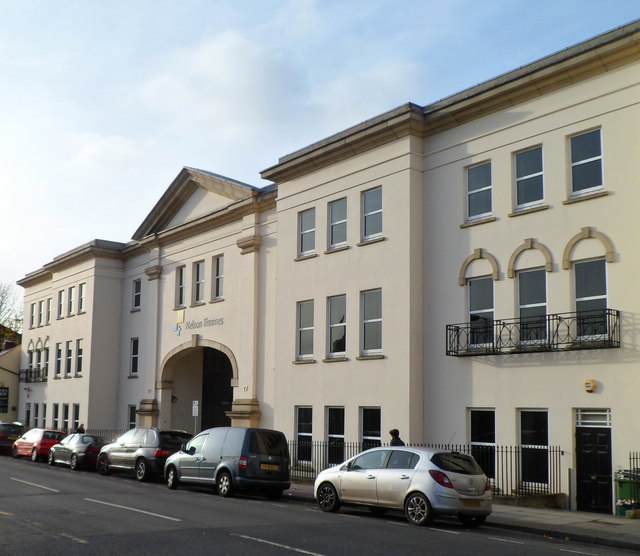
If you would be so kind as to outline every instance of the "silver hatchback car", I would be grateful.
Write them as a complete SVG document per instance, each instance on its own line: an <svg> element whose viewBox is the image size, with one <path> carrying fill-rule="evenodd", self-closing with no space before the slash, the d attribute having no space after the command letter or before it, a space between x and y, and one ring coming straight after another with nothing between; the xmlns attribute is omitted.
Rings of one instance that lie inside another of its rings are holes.
<svg viewBox="0 0 640 556"><path fill-rule="evenodd" d="M465 526L477 526L483 523L492 510L492 495L488 479L472 456L457 452L415 447L380 447L365 451L337 466L318 473L314 486L316 500L323 511L336 512L343 503L369 506L376 514L390 509L403 510L408 521L416 525L426 525L437 515L457 516Z"/></svg>

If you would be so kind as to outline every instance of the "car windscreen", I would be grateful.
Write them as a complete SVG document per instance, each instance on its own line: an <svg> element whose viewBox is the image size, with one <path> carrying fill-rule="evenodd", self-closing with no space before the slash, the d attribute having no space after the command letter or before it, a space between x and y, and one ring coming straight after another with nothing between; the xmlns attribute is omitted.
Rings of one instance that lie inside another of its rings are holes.
<svg viewBox="0 0 640 556"><path fill-rule="evenodd" d="M284 457L288 457L288 446L285 436L281 432L264 430L255 430L251 432L249 448L250 454L257 454Z"/></svg>
<svg viewBox="0 0 640 556"><path fill-rule="evenodd" d="M163 449L172 450L178 451L183 443L187 442L193 437L189 433L176 431L160 431L159 434L159 444Z"/></svg>
<svg viewBox="0 0 640 556"><path fill-rule="evenodd" d="M1 424L0 427L0 431L13 435L21 435L23 430L22 426L10 424Z"/></svg>
<svg viewBox="0 0 640 556"><path fill-rule="evenodd" d="M481 468L471 456L459 453L441 452L432 456L431 461L433 463L442 470L445 471L468 475L479 475L484 473Z"/></svg>
<svg viewBox="0 0 640 556"><path fill-rule="evenodd" d="M83 435L82 438L81 442L84 444L88 444L95 443L104 444L104 440L103 438L99 436L87 435Z"/></svg>
<svg viewBox="0 0 640 556"><path fill-rule="evenodd" d="M63 433L45 431L43 434L43 438L46 439L54 440L59 441L63 439L66 435Z"/></svg>

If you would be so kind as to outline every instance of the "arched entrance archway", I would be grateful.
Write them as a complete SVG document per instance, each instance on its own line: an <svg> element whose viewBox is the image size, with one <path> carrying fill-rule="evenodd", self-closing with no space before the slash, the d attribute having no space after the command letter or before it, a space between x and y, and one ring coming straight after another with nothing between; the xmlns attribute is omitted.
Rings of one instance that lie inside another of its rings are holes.
<svg viewBox="0 0 640 556"><path fill-rule="evenodd" d="M237 367L233 355L228 348L216 342L201 340L200 342L184 344L175 348L164 358L162 369L162 380L160 384L160 405L159 426L185 430L195 433L210 427L231 425L231 419L226 413L232 410L233 388L237 381ZM198 402L198 417L193 416L194 401Z"/></svg>

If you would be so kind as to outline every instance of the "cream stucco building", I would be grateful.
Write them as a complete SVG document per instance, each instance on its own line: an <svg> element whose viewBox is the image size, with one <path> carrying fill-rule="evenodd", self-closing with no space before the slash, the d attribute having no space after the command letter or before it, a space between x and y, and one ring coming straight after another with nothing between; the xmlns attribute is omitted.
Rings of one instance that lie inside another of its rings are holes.
<svg viewBox="0 0 640 556"><path fill-rule="evenodd" d="M469 443L479 447L515 445L538 451L560 446L560 484L574 508L611 512L615 471L628 466L628 453L638 449L639 426L635 406L639 386L636 320L640 307L633 285L640 268L636 254L640 130L640 21L612 31L427 106L404 105L286 156L261 174L274 185L261 190L203 170L183 168L128 244L95 240L55 259L18 282L25 288L25 326L21 369L33 392L20 400L20 417L33 423L69 427L81 422L104 429L145 423L191 430L228 423L277 427L293 439L327 440L339 447L343 441L386 442L393 426L410 442ZM544 482L544 471L528 469L523 462L522 482Z"/></svg>

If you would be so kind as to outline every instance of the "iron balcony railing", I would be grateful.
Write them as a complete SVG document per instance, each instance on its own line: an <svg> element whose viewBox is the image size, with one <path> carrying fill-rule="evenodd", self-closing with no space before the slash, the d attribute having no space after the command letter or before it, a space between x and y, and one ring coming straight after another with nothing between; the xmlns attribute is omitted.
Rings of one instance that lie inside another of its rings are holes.
<svg viewBox="0 0 640 556"><path fill-rule="evenodd" d="M34 368L22 369L19 370L19 382L24 383L46 382L48 377L48 369L45 367L32 367Z"/></svg>
<svg viewBox="0 0 640 556"><path fill-rule="evenodd" d="M561 494L561 462L562 450L557 446L542 447L481 445L473 444L456 445L444 444L413 444L411 445L447 450L452 450L473 455L489 479L494 495L521 497L539 495ZM363 442L290 441L291 471L291 479L314 480L318 473L324 469L339 464L362 451L381 443Z"/></svg>
<svg viewBox="0 0 640 556"><path fill-rule="evenodd" d="M608 308L595 310L566 313L550 314L532 317L489 321L480 319L472 322L446 325L446 354L450 356L469 356L593 349L620 348L620 311Z"/></svg>

